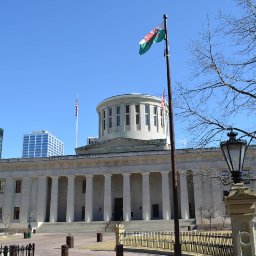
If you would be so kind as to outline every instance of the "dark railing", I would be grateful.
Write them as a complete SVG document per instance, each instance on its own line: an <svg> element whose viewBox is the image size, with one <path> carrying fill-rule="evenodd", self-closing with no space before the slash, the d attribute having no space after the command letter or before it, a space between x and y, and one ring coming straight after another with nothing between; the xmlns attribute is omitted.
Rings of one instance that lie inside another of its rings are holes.
<svg viewBox="0 0 256 256"><path fill-rule="evenodd" d="M118 224L118 225L122 223L123 219L123 217L120 217L119 221L114 221L111 219L108 221L105 227L105 233L107 231L109 227L111 227L112 224ZM111 231L113 231L113 226L112 229Z"/></svg>
<svg viewBox="0 0 256 256"><path fill-rule="evenodd" d="M35 250L35 244L33 243L34 244L30 244L23 246L25 245L14 245L4 246L0 246L0 256L34 256Z"/></svg>
<svg viewBox="0 0 256 256"><path fill-rule="evenodd" d="M231 233L207 232L197 232L193 231L191 232L180 232L180 236L181 250L185 252L191 253L195 253L207 255L220 256L233 256L233 250ZM144 248L153 249L158 249L166 251L174 251L174 232L126 232L120 237L120 242L126 247Z"/></svg>
<svg viewBox="0 0 256 256"><path fill-rule="evenodd" d="M105 233L109 227L111 223L111 218L106 225L105 228Z"/></svg>

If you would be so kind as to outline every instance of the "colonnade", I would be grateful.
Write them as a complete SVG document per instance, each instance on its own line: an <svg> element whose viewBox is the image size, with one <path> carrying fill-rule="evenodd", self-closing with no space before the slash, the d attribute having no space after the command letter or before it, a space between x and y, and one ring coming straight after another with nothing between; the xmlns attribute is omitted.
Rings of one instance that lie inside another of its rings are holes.
<svg viewBox="0 0 256 256"><path fill-rule="evenodd" d="M26 223L31 216L33 221L38 222L42 222L46 221L47 209L48 206L48 218L49 222L58 222L59 178L64 177L67 179L66 195L66 204L65 211L66 222L71 222L75 221L75 217L76 175L66 175L68 176L54 176L24 177L20 179L22 183L20 194L16 194L14 190L16 178L9 177L5 181L5 189L3 197L1 205L4 214L13 216L12 209L16 206L20 208L19 219L15 222ZM160 180L162 188L157 188L159 192L159 200L161 207L161 214L160 218L167 220L172 218L171 208L172 194L170 180L168 171L162 171ZM141 217L144 221L152 219L152 206L151 197L153 192L150 183L150 173L141 173L141 187L142 195L138 195L141 199ZM122 195L119 196L123 201L122 216L124 221L130 221L132 218L132 206L131 175L134 173L120 173L122 176ZM103 221L110 221L113 217L113 188L112 179L114 174L101 174L104 178L103 199ZM84 221L89 222L94 221L93 206L95 202L94 193L94 174L84 174L86 182L86 190L84 196ZM187 177L185 175L180 177L180 198L181 218L186 219L190 218L189 213L188 190L187 185ZM37 194L36 197L36 202L32 204L34 208L34 210L31 205L31 194L32 178L36 183ZM51 181L49 184L49 178Z"/></svg>

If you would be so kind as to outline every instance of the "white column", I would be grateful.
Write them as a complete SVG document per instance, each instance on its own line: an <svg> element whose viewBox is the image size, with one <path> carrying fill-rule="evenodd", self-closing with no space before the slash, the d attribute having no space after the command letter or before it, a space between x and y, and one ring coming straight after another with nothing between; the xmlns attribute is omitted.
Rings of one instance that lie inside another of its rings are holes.
<svg viewBox="0 0 256 256"><path fill-rule="evenodd" d="M75 199L74 195L75 183L75 177L73 176L68 176L68 180L67 197L67 201L66 218L66 222L70 222L74 221L74 203Z"/></svg>
<svg viewBox="0 0 256 256"><path fill-rule="evenodd" d="M187 174L185 170L183 174L182 172L180 175L180 196L181 214L181 218L184 219L189 219L189 206L188 195L187 178Z"/></svg>
<svg viewBox="0 0 256 256"><path fill-rule="evenodd" d="M130 182L130 174L123 174L123 217L124 221L129 221L131 218L131 199Z"/></svg>
<svg viewBox="0 0 256 256"><path fill-rule="evenodd" d="M51 189L51 193L50 210L50 222L55 222L57 221L58 213L58 181L59 177L51 177L52 181Z"/></svg>
<svg viewBox="0 0 256 256"><path fill-rule="evenodd" d="M37 222L44 222L46 217L46 213L47 195L47 177L43 176L39 176L38 179L37 199L37 214L36 212L37 218Z"/></svg>
<svg viewBox="0 0 256 256"><path fill-rule="evenodd" d="M85 207L85 221L88 222L92 221L93 219L93 175L86 175L86 190Z"/></svg>
<svg viewBox="0 0 256 256"><path fill-rule="evenodd" d="M149 178L149 173L142 173L142 188L143 198L142 203L143 203L142 207L143 215L143 220L150 220L151 218L150 200L150 195Z"/></svg>
<svg viewBox="0 0 256 256"><path fill-rule="evenodd" d="M171 219L171 215L170 198L170 194L169 177L169 172L167 171L165 172L161 172L162 176L162 205L163 219L167 220Z"/></svg>
<svg viewBox="0 0 256 256"><path fill-rule="evenodd" d="M20 217L20 222L23 223L27 223L29 215L32 213L28 212L29 211L30 193L31 178L29 177L25 177L22 179L21 188L21 200Z"/></svg>
<svg viewBox="0 0 256 256"><path fill-rule="evenodd" d="M110 221L112 217L112 206L111 189L111 174L108 174L104 175L104 221Z"/></svg>
<svg viewBox="0 0 256 256"><path fill-rule="evenodd" d="M3 217L6 218L10 218L11 221L13 218L13 201L14 185L14 181L12 177L8 177L7 179L6 177L5 184L4 200L3 209Z"/></svg>
<svg viewBox="0 0 256 256"><path fill-rule="evenodd" d="M197 173L193 173L194 189L194 195L195 211L196 221L199 225L201 222L201 217L203 204L202 195L202 187L201 174Z"/></svg>
<svg viewBox="0 0 256 256"><path fill-rule="evenodd" d="M102 125L102 112L100 112L102 111L98 112L98 118L99 122L98 129L99 138L103 137L102 136L102 128L103 130Z"/></svg>

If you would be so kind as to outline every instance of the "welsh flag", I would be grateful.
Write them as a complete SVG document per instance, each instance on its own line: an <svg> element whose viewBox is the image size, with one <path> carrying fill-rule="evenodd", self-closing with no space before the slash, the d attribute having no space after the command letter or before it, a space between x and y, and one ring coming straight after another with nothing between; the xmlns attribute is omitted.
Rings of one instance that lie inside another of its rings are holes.
<svg viewBox="0 0 256 256"><path fill-rule="evenodd" d="M152 45L153 43L157 43L163 41L161 40L165 39L165 34L164 23L161 23L161 24L152 30L141 40L139 44L140 46L139 54L141 55L148 51Z"/></svg>

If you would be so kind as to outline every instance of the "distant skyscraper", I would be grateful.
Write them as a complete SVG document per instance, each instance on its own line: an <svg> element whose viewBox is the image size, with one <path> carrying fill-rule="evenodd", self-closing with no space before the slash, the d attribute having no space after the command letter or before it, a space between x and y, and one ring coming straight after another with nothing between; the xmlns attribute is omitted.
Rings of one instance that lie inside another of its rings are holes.
<svg viewBox="0 0 256 256"><path fill-rule="evenodd" d="M59 156L64 155L64 143L48 132L49 131L36 131L31 133L33 134L26 134L23 136L23 140L22 157L25 158L44 157L55 156Z"/></svg>
<svg viewBox="0 0 256 256"><path fill-rule="evenodd" d="M2 153L2 149L3 135L3 131L4 131L1 127L0 130L0 159L1 157Z"/></svg>

